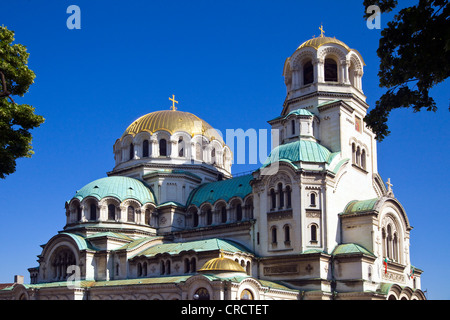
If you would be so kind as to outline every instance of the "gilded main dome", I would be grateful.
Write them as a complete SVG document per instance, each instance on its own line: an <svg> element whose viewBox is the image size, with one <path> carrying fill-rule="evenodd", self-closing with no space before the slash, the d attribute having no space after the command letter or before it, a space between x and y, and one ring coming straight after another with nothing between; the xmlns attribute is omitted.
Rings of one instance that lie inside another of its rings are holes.
<svg viewBox="0 0 450 320"><path fill-rule="evenodd" d="M334 37L330 37L320 36L321 37L316 37L309 40L300 45L297 49L297 50L305 47L312 47L316 49L316 50L320 47L325 44L337 44L342 46L348 50L352 50L343 42L339 40Z"/></svg>
<svg viewBox="0 0 450 320"><path fill-rule="evenodd" d="M208 261L204 264L202 268L197 271L204 272L245 272L244 268L237 262L231 259L227 258L224 257L222 253L221 252L221 256L219 258L215 258Z"/></svg>
<svg viewBox="0 0 450 320"><path fill-rule="evenodd" d="M175 110L164 110L162 111L156 111L142 116L129 125L122 136L131 135L135 136L137 134L144 131L150 132L152 134L157 131L162 130L169 132L171 134L180 131L186 132L192 136L197 135L203 135L209 139L210 141L215 139L223 143L223 140L219 133L209 124L192 113Z"/></svg>

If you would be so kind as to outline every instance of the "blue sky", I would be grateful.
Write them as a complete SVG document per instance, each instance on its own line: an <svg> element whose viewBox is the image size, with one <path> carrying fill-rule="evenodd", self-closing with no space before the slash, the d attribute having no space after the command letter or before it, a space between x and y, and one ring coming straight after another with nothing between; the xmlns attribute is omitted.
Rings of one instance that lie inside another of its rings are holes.
<svg viewBox="0 0 450 320"><path fill-rule="evenodd" d="M113 145L129 124L140 116L156 110L169 109L171 102L167 99L175 93L179 110L194 113L224 133L226 129L270 129L267 121L279 115L286 94L282 74L284 62L302 42L320 34L319 27L322 23L327 35L336 37L361 53L366 63L363 80L363 88L370 107L384 91L379 87L377 74L379 62L376 52L381 30L368 29L364 20L362 0L340 1L185 1L43 1L17 0L2 3L0 23L15 31L16 42L24 44L30 53L29 66L37 76L28 93L15 101L33 105L47 120L40 128L33 130L35 155L30 159L20 159L15 173L0 182L0 282L12 282L14 274L24 275L29 283L28 268L36 266L41 246L65 226L65 204L80 187L103 176L114 167ZM411 225L411 248L412 264L423 270L422 290L427 290L428 299L449 299L447 270L450 263L448 237L450 220L446 201L449 193L449 120L449 82L445 81L432 90L439 109L436 113L401 110L392 112L389 122L391 136L378 145L378 170L384 181L391 178L395 195L406 209ZM69 30L66 25L68 5L77 4L81 10L81 30ZM233 174L258 168L255 164L233 165ZM382 28L394 14L384 14L381 18ZM399 7L407 5L412 1L399 1Z"/></svg>

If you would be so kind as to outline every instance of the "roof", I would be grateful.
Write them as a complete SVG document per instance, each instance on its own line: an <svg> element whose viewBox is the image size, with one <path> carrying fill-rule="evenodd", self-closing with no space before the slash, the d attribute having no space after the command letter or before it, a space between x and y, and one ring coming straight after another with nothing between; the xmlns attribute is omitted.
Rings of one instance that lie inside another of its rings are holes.
<svg viewBox="0 0 450 320"><path fill-rule="evenodd" d="M254 177L250 174L234 178L210 183L204 184L200 186L191 193L188 199L186 206L192 205L200 206L202 203L207 202L212 204L216 202L217 200L222 199L226 201L236 196L242 198L242 199L252 192L252 188L250 182Z"/></svg>
<svg viewBox="0 0 450 320"><path fill-rule="evenodd" d="M152 257L157 255L166 253L172 255L177 255L184 251L193 251L197 252L212 251L220 250L228 252L242 252L251 253L249 249L244 246L237 243L231 240L220 239L216 238L211 239L194 241L186 242L170 243L158 244L151 247L142 251L134 256L141 256Z"/></svg>
<svg viewBox="0 0 450 320"><path fill-rule="evenodd" d="M308 140L304 140L300 139L293 142L288 143L277 146L279 147L274 148L266 161L263 166L264 167L269 165L269 164L284 160L290 162L305 162L326 163L330 164L336 153L332 153L325 147L316 142Z"/></svg>
<svg viewBox="0 0 450 320"><path fill-rule="evenodd" d="M120 176L112 176L99 179L89 183L76 192L75 196L73 198L79 199L80 201L89 196L95 197L100 200L106 197L115 197L121 202L127 199L134 199L138 201L142 204L149 203L156 203L154 195L150 187L145 184L141 181L133 178Z"/></svg>
<svg viewBox="0 0 450 320"><path fill-rule="evenodd" d="M354 243L350 243L348 244L341 244L336 246L332 253L332 255L336 256L338 255L359 254L363 254L375 257L375 255L371 252L365 248L360 245Z"/></svg>
<svg viewBox="0 0 450 320"><path fill-rule="evenodd" d="M220 257L208 260L202 267L202 268L197 271L202 272L219 272L217 271L224 272L244 272L245 274L245 269L237 262L231 259L227 258L224 257L222 253Z"/></svg>
<svg viewBox="0 0 450 320"><path fill-rule="evenodd" d="M373 211L378 200L378 198L374 198L372 199L359 201L355 200L349 202L341 215L352 214L357 214L369 212Z"/></svg>
<svg viewBox="0 0 450 320"><path fill-rule="evenodd" d="M205 135L210 141L215 139L223 143L223 140L220 134L209 124L192 113L180 111L168 110L163 110L161 111L156 111L142 116L129 125L123 134L122 138L128 135L135 135L138 133L146 131L152 134L157 131L162 130L169 132L171 134L180 131L186 132L192 136L197 135Z"/></svg>
<svg viewBox="0 0 450 320"><path fill-rule="evenodd" d="M311 112L305 109L297 109L290 112L286 115L281 115L269 121L270 122L277 120L280 120L285 119L292 115L303 116L315 116Z"/></svg>
<svg viewBox="0 0 450 320"><path fill-rule="evenodd" d="M339 40L334 37L315 37L302 43L297 49L297 50L305 47L312 47L316 49L316 50L320 47L325 44L337 44L342 46L348 50L351 50L345 43Z"/></svg>

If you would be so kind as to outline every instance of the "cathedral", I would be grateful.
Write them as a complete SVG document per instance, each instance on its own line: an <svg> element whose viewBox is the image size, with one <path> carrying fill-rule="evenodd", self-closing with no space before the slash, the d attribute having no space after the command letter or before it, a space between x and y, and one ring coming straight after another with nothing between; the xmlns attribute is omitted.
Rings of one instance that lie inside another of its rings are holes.
<svg viewBox="0 0 450 320"><path fill-rule="evenodd" d="M105 176L81 186L74 186L73 197L65 202L66 225L43 246L35 267L29 268L30 284L25 284L21 276L14 283L0 287L0 299L55 300L425 300L421 286L421 269L413 265L410 255L410 233L412 228L402 204L395 196L389 179L384 180L377 171L377 146L374 133L363 122L368 107L362 84L364 60L358 51L339 40L322 34L303 43L285 61L283 69L286 97L276 118L268 119L272 132L272 151L260 168L249 174L233 176L231 172L233 152L213 126L193 114L177 108L175 96L171 96L172 107L167 110L149 112L131 123L113 145L115 165Z"/></svg>

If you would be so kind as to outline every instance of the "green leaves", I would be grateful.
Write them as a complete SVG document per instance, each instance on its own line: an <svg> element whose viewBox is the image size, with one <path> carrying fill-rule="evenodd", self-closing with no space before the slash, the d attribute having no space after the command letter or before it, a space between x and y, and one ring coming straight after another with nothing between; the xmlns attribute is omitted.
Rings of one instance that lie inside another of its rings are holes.
<svg viewBox="0 0 450 320"><path fill-rule="evenodd" d="M32 142L32 136L29 130L40 126L45 120L42 116L34 114L35 110L32 106L27 104L17 105L11 96L16 95L23 96L28 90L30 86L34 81L35 73L27 67L29 54L26 50L26 47L20 44L11 44L14 40L14 33L3 26L0 29L0 117L0 178L4 178L16 170L16 159L22 157L31 157L33 153L31 142Z"/></svg>
<svg viewBox="0 0 450 320"><path fill-rule="evenodd" d="M377 53L380 58L380 69L378 74L380 79L380 86L388 89L386 93L380 97L375 106L365 118L366 124L376 133L378 141L382 141L390 133L387 124L389 112L396 108L412 108L416 113L424 108L429 111L436 111L437 107L433 98L429 96L430 88L450 77L450 25L450 6L447 0L419 0L419 4L401 10L381 33L380 45ZM380 0L375 2L385 5L390 11L396 5L396 1ZM364 4L369 3L371 0L365 0Z"/></svg>

